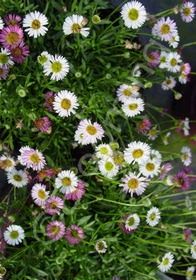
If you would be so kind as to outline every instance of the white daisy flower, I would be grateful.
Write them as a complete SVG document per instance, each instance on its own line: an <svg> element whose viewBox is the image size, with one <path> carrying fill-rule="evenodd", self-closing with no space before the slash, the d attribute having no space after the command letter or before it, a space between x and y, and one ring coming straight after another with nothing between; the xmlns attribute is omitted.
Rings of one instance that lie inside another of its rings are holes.
<svg viewBox="0 0 196 280"><path fill-rule="evenodd" d="M11 54L10 50L1 48L0 57L0 68L4 67L6 69L10 68L13 64L14 66L14 61L10 60L13 58L9 55Z"/></svg>
<svg viewBox="0 0 196 280"><path fill-rule="evenodd" d="M188 23L192 21L195 16L196 7L195 9L194 4L194 3L190 1L184 1L182 8L180 10L181 16L183 21Z"/></svg>
<svg viewBox="0 0 196 280"><path fill-rule="evenodd" d="M131 28L135 29L138 28L142 26L146 20L147 13L146 12L145 8L140 2L136 1L126 2L122 7L121 14L124 21L125 26L129 27L127 28Z"/></svg>
<svg viewBox="0 0 196 280"><path fill-rule="evenodd" d="M31 195L34 200L34 201L38 206L42 206L46 204L46 200L49 198L49 191L46 191L46 186L42 184L38 183L33 186L31 191Z"/></svg>
<svg viewBox="0 0 196 280"><path fill-rule="evenodd" d="M85 37L87 37L89 34L89 27L83 27L86 21L84 17L80 15L73 14L73 15L66 18L63 24L63 31L65 35L68 35L72 33L79 33Z"/></svg>
<svg viewBox="0 0 196 280"><path fill-rule="evenodd" d="M196 240L194 240L191 246L191 250L192 258L195 259L196 259Z"/></svg>
<svg viewBox="0 0 196 280"><path fill-rule="evenodd" d="M133 162L133 161L136 162L141 163L149 158L150 152L150 146L146 143L145 143L138 141L139 142L133 141L135 142L131 142L128 146L129 147L125 149L124 153L124 157L125 161L129 164Z"/></svg>
<svg viewBox="0 0 196 280"><path fill-rule="evenodd" d="M152 140L154 140L158 137L157 132L158 134L159 130L157 130L157 125L154 126L154 127L149 130L148 138Z"/></svg>
<svg viewBox="0 0 196 280"><path fill-rule="evenodd" d="M17 225L12 225L8 226L8 227L4 233L4 240L5 240L7 244L14 246L17 245L22 242L22 241L25 237L23 228L21 226Z"/></svg>
<svg viewBox="0 0 196 280"><path fill-rule="evenodd" d="M0 30L3 29L4 23L1 17L0 18Z"/></svg>
<svg viewBox="0 0 196 280"><path fill-rule="evenodd" d="M107 249L107 243L103 240L97 242L95 247L98 253L105 253Z"/></svg>
<svg viewBox="0 0 196 280"><path fill-rule="evenodd" d="M181 56L176 52L171 52L167 55L166 60L166 67L168 71L175 73L180 71L180 65L182 62Z"/></svg>
<svg viewBox="0 0 196 280"><path fill-rule="evenodd" d="M52 56L46 51L44 51L40 54L41 55L37 57L38 62L42 65L43 65L48 61L50 60Z"/></svg>
<svg viewBox="0 0 196 280"><path fill-rule="evenodd" d="M189 166L190 165L192 161L192 157L191 148L188 146L184 146L183 148L182 146L181 153L181 159L183 163L185 166Z"/></svg>
<svg viewBox="0 0 196 280"><path fill-rule="evenodd" d="M195 267L193 266L189 267L188 266L186 273L186 280L191 280L191 275L192 277L195 271Z"/></svg>
<svg viewBox="0 0 196 280"><path fill-rule="evenodd" d="M62 192L64 194L68 194L73 192L76 191L76 188L78 184L78 179L76 175L75 175L73 171L67 170L65 170L60 172L55 180L55 187L61 190L59 191Z"/></svg>
<svg viewBox="0 0 196 280"><path fill-rule="evenodd" d="M28 14L27 14L23 20L23 26L30 37L32 37L36 38L41 35L43 36L47 32L48 28L44 26L48 24L48 20L46 16L38 11L34 11L36 12L32 12Z"/></svg>
<svg viewBox="0 0 196 280"><path fill-rule="evenodd" d="M3 267L0 263L0 279L4 279L2 278L6 273L7 271L5 267Z"/></svg>
<svg viewBox="0 0 196 280"><path fill-rule="evenodd" d="M16 163L12 157L3 155L3 156L0 157L0 168L8 172L12 171L14 168L16 164Z"/></svg>
<svg viewBox="0 0 196 280"><path fill-rule="evenodd" d="M134 77L140 77L141 75L141 71L139 67L139 65L136 65L132 70L131 76L132 75Z"/></svg>
<svg viewBox="0 0 196 280"><path fill-rule="evenodd" d="M178 78L178 79L181 84L186 84L188 80L188 77L182 73L181 73L179 77Z"/></svg>
<svg viewBox="0 0 196 280"><path fill-rule="evenodd" d="M174 256L173 254L169 252L170 253L166 253L162 260L161 264L158 267L161 272L165 272L169 271L172 266L172 265L174 261Z"/></svg>
<svg viewBox="0 0 196 280"><path fill-rule="evenodd" d="M125 115L129 117L133 117L141 113L144 109L144 103L143 99L139 98L134 98L130 97L122 106L122 110L124 111Z"/></svg>
<svg viewBox="0 0 196 280"><path fill-rule="evenodd" d="M163 141L164 145L168 145L168 138L171 134L171 132L169 132L163 137Z"/></svg>
<svg viewBox="0 0 196 280"><path fill-rule="evenodd" d="M155 159L159 161L161 164L162 158L162 156L159 151L153 149L153 150L150 151L150 157L151 159Z"/></svg>
<svg viewBox="0 0 196 280"><path fill-rule="evenodd" d="M58 113L60 117L67 117L71 115L71 113L75 114L77 112L73 109L77 109L79 105L77 101L79 101L78 100L74 93L66 90L61 90L63 91L58 92L54 99L53 105L53 109Z"/></svg>
<svg viewBox="0 0 196 280"><path fill-rule="evenodd" d="M130 231L131 230L135 230L139 224L140 223L140 219L138 215L136 214L132 214L134 215L129 215L126 220L125 224L125 228Z"/></svg>
<svg viewBox="0 0 196 280"><path fill-rule="evenodd" d="M160 171L160 167L161 161L156 160L158 159L153 159L151 160L150 158L144 162L142 162L139 166L140 171L144 176L152 178L157 175L158 175Z"/></svg>
<svg viewBox="0 0 196 280"><path fill-rule="evenodd" d="M134 97L134 98L138 97L139 93L139 91L138 93L139 88L138 86L133 84L134 85L123 84L118 88L117 93L117 94L119 101L124 102L126 102L130 97Z"/></svg>
<svg viewBox="0 0 196 280"><path fill-rule="evenodd" d="M95 150L96 154L96 157L99 158L103 158L112 156L113 152L109 144L101 144L97 146Z"/></svg>
<svg viewBox="0 0 196 280"><path fill-rule="evenodd" d="M21 170L19 170L13 169L12 171L7 173L8 183L9 183L16 187L20 188L27 185L28 181L28 176L25 171Z"/></svg>
<svg viewBox="0 0 196 280"><path fill-rule="evenodd" d="M149 226L153 227L157 225L158 224L161 217L160 214L159 209L156 207L152 207L147 213L147 217L146 221L148 225L149 223Z"/></svg>
<svg viewBox="0 0 196 280"><path fill-rule="evenodd" d="M148 179L143 177L140 177L140 174L137 175L131 172L129 172L129 174L124 176L126 177L122 179L123 183L123 184L118 185L123 187L123 191L127 193L128 191L131 195L132 198L133 196L133 194L136 193L137 195L141 195L145 190L145 189L148 185L149 184L144 181L148 181Z"/></svg>
<svg viewBox="0 0 196 280"><path fill-rule="evenodd" d="M162 86L163 90L169 90L170 88L174 88L176 84L176 81L173 77L169 76L171 77L166 77L165 81L162 83Z"/></svg>
<svg viewBox="0 0 196 280"><path fill-rule="evenodd" d="M109 158L104 158L100 160L99 159L98 166L98 167L102 175L107 177L107 178L111 179L115 176L116 176L119 170L119 166L115 164L113 159L108 157Z"/></svg>
<svg viewBox="0 0 196 280"><path fill-rule="evenodd" d="M184 130L184 135L187 136L189 135L190 126L189 125L189 119L187 116L184 121L183 132Z"/></svg>
<svg viewBox="0 0 196 280"><path fill-rule="evenodd" d="M174 32L173 34L172 32L172 38L169 42L169 46L175 48L178 46L180 39L179 34L178 36L178 32Z"/></svg>
<svg viewBox="0 0 196 280"><path fill-rule="evenodd" d="M49 79L53 80L57 80L55 81L61 80L66 76L69 71L69 65L67 60L65 57L55 54L55 56L51 56L49 60L43 64L43 70L46 76L50 75L52 72L51 78Z"/></svg>
<svg viewBox="0 0 196 280"><path fill-rule="evenodd" d="M163 69L167 67L166 64L167 66L166 62L166 58L168 55L168 53L164 51L161 51L160 55L159 64L159 68Z"/></svg>

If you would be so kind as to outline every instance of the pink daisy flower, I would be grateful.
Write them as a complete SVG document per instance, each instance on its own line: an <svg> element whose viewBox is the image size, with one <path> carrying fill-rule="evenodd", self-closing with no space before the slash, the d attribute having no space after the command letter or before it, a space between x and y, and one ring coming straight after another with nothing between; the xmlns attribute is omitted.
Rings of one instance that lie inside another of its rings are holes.
<svg viewBox="0 0 196 280"><path fill-rule="evenodd" d="M53 169L50 169L46 170L42 170L38 173L36 177L34 177L34 180L38 178L39 178L39 182L42 182L44 178L46 178L50 179L52 175L54 175L53 171L51 170Z"/></svg>
<svg viewBox="0 0 196 280"><path fill-rule="evenodd" d="M158 52L159 51L153 51L155 52L151 52L148 56L148 66L151 67L155 67L159 64L160 56Z"/></svg>
<svg viewBox="0 0 196 280"><path fill-rule="evenodd" d="M123 231L127 234L129 234L135 232L136 229L132 230L129 230L125 228L125 223L127 219L127 217L130 215L128 214L124 216L122 216L122 220L125 220L125 222L120 223L120 225Z"/></svg>
<svg viewBox="0 0 196 280"><path fill-rule="evenodd" d="M85 194L86 190L85 189L85 185L80 181L78 181L78 183L76 187L75 186L76 190L68 194L64 193L66 194L64 194L67 199L70 200L76 201L77 199L81 199L81 197Z"/></svg>
<svg viewBox="0 0 196 280"><path fill-rule="evenodd" d="M59 197L55 196L52 196L47 200L46 205L46 212L51 215L53 216L54 215L57 213L58 214L60 214L60 210L58 209L63 209L64 205L64 204L63 200Z"/></svg>
<svg viewBox="0 0 196 280"><path fill-rule="evenodd" d="M2 65L0 68L0 81L2 79L6 80L7 76L9 70L4 68Z"/></svg>
<svg viewBox="0 0 196 280"><path fill-rule="evenodd" d="M51 110L52 112L53 108L54 97L58 94L56 93L53 94L53 92L47 92L45 98L46 96L46 101L44 102L44 106L46 106L50 112Z"/></svg>
<svg viewBox="0 0 196 280"><path fill-rule="evenodd" d="M187 242L192 243L192 239L190 239L190 236L192 232L191 229L187 228L187 229L183 231L185 238Z"/></svg>
<svg viewBox="0 0 196 280"><path fill-rule="evenodd" d="M47 132L51 127L51 125L50 121L48 117L42 117L35 120L35 125L38 130L39 131L43 133Z"/></svg>
<svg viewBox="0 0 196 280"><path fill-rule="evenodd" d="M185 75L189 75L191 71L191 67L189 63L182 63L180 67L180 72Z"/></svg>
<svg viewBox="0 0 196 280"><path fill-rule="evenodd" d="M179 187L181 187L183 190L188 191L190 187L190 180L188 176L185 172L181 171L179 171L174 177L174 178L176 181Z"/></svg>
<svg viewBox="0 0 196 280"><path fill-rule="evenodd" d="M127 192L131 193L131 197L133 197L133 195L135 192L138 196L142 194L145 190L145 188L149 185L143 181L148 181L148 179L144 177L140 177L139 178L140 174L136 175L134 173L130 172L129 173L129 174L124 176L127 177L122 179L122 181L125 183L118 185L123 187L123 191L127 193Z"/></svg>
<svg viewBox="0 0 196 280"><path fill-rule="evenodd" d="M65 227L63 223L59 221L54 221L50 222L46 227L47 235L50 239L56 240L54 241L61 239L65 234Z"/></svg>
<svg viewBox="0 0 196 280"><path fill-rule="evenodd" d="M22 18L19 16L14 14L10 14L4 19L7 25L10 26L14 26L21 23Z"/></svg>
<svg viewBox="0 0 196 280"><path fill-rule="evenodd" d="M45 159L42 154L42 153L37 150L34 150L28 146L20 149L21 155L19 156L18 157L19 162L23 165L26 165L28 169L29 168L32 168L34 170L41 170L44 166L46 164Z"/></svg>
<svg viewBox="0 0 196 280"><path fill-rule="evenodd" d="M184 166L183 172L187 174L189 177L189 179L191 182L196 180L196 178L191 176L192 175L194 175L194 173L191 169L190 167L186 166L185 168Z"/></svg>
<svg viewBox="0 0 196 280"><path fill-rule="evenodd" d="M172 168L172 166L170 162L167 163L161 167L160 181L161 180L163 180L167 174Z"/></svg>
<svg viewBox="0 0 196 280"><path fill-rule="evenodd" d="M65 237L67 241L71 244L77 244L81 242L81 240L79 240L84 238L84 234L83 230L79 227L75 225L72 225L68 228L67 228ZM76 238L78 237L81 239Z"/></svg>
<svg viewBox="0 0 196 280"><path fill-rule="evenodd" d="M38 184L40 183L36 184L32 187L31 193L31 197L33 198L35 204L39 205L37 206L42 206L46 204L46 200L48 199L49 195L49 191L46 191L46 186L42 184Z"/></svg>
<svg viewBox="0 0 196 280"><path fill-rule="evenodd" d="M14 61L21 64L25 61L26 61L26 56L29 56L29 48L28 46L24 46L24 42L22 42L24 41L20 42L18 46L13 47L12 46L10 50L13 58L11 59Z"/></svg>
<svg viewBox="0 0 196 280"><path fill-rule="evenodd" d="M100 141L103 137L104 131L100 124L96 123L98 122L91 123L91 120L83 119L85 120L80 121L80 122L77 129L75 133L75 140L84 145L92 143L92 144L97 143L98 138Z"/></svg>
<svg viewBox="0 0 196 280"><path fill-rule="evenodd" d="M173 33L176 32L177 32L177 27L175 22L168 17L167 17L166 21L164 17L157 21L157 22L154 27L155 35L157 35L162 38L160 39L163 41L168 41L172 40Z"/></svg>
<svg viewBox="0 0 196 280"><path fill-rule="evenodd" d="M145 118L141 123L139 123L137 128L138 132L139 133L143 134L149 130L150 130L151 124L150 120L149 118Z"/></svg>
<svg viewBox="0 0 196 280"><path fill-rule="evenodd" d="M18 25L14 25L16 26L4 27L2 30L0 36L0 42L2 43L3 47L9 49L11 47L15 47L19 45L23 38L23 31Z"/></svg>
<svg viewBox="0 0 196 280"><path fill-rule="evenodd" d="M183 5L181 9L180 10L181 16L183 21L188 23L192 21L195 16L195 12L196 8L195 9L194 4L193 2L185 1L187 2L183 3Z"/></svg>

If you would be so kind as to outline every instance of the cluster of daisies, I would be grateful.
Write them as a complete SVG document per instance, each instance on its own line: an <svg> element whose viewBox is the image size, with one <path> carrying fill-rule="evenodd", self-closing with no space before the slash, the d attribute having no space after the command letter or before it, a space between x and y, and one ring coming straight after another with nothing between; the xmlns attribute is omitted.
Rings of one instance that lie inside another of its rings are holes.
<svg viewBox="0 0 196 280"><path fill-rule="evenodd" d="M26 46L23 40L24 34L23 35L23 30L21 27L21 20L22 20L20 16L14 14L10 14L4 19L5 23L3 21L1 17L0 18L0 42L2 46L1 48L0 57L0 80L2 79L6 80L9 69L13 66L15 62L20 64L24 62L29 54L29 51L28 46Z"/></svg>

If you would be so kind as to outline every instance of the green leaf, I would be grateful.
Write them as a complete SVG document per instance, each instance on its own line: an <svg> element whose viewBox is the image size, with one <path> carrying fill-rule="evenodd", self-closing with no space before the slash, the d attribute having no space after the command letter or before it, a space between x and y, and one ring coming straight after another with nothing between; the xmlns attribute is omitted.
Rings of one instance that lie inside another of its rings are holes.
<svg viewBox="0 0 196 280"><path fill-rule="evenodd" d="M86 224L92 216L93 215L89 215L89 216L82 217L78 222L77 224L80 226Z"/></svg>
<svg viewBox="0 0 196 280"><path fill-rule="evenodd" d="M39 269L32 266L30 266L32 270L36 272L39 276L48 276L48 273L44 272L44 271Z"/></svg>

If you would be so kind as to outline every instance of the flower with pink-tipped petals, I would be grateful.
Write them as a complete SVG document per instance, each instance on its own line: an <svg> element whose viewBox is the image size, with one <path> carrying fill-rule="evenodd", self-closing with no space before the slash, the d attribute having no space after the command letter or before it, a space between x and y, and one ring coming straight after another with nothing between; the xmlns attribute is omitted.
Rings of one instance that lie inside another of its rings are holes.
<svg viewBox="0 0 196 280"><path fill-rule="evenodd" d="M37 175L37 176L34 177L34 180L38 178L39 178L39 182L42 182L44 178L46 178L50 179L52 175L54 175L53 171L51 170L53 169L47 169L49 170L43 169L45 170L41 170Z"/></svg>
<svg viewBox="0 0 196 280"><path fill-rule="evenodd" d="M24 165L28 168L32 168L34 170L41 170L44 166L46 164L45 159L42 154L42 153L37 150L35 150L27 146L28 147L23 147L20 149L21 155L19 156L18 157L19 162L23 165Z"/></svg>
<svg viewBox="0 0 196 280"><path fill-rule="evenodd" d="M83 230L79 227L75 225L71 225L71 226L67 228L65 236L66 240L71 244L77 244L81 242L81 240L79 240L84 238L84 234ZM78 237L81 239L76 238Z"/></svg>
<svg viewBox="0 0 196 280"><path fill-rule="evenodd" d="M192 21L195 16L196 7L195 9L194 4L194 3L189 1L185 1L187 2L184 2L182 8L180 10L181 16L183 21L188 23Z"/></svg>
<svg viewBox="0 0 196 280"><path fill-rule="evenodd" d="M46 106L50 112L51 111L53 110L53 106L54 98L57 94L58 93L48 92L47 92L45 97L46 99L45 103L44 101L44 106Z"/></svg>
<svg viewBox="0 0 196 280"><path fill-rule="evenodd" d="M58 209L63 209L64 205L64 204L63 200L59 197L55 196L52 196L47 200L46 205L46 212L51 215L53 216L54 215L57 213L58 214L60 214L60 210Z"/></svg>
<svg viewBox="0 0 196 280"><path fill-rule="evenodd" d="M29 47L24 45L24 41L20 42L18 46L12 47L11 46L10 50L13 58L11 59L16 62L22 64L25 60L26 62L26 56L29 56Z"/></svg>
<svg viewBox="0 0 196 280"><path fill-rule="evenodd" d="M185 168L184 166L183 172L187 174L189 178L189 179L191 182L196 180L196 178L190 175L194 175L194 173L191 169L190 167L186 166Z"/></svg>
<svg viewBox="0 0 196 280"><path fill-rule="evenodd" d="M46 200L48 199L49 195L49 191L46 191L46 186L42 184L38 184L40 183L33 185L31 192L31 195L34 201L34 203L38 205L38 206L42 206L46 204Z"/></svg>
<svg viewBox="0 0 196 280"><path fill-rule="evenodd" d="M0 81L2 79L6 80L7 76L9 70L4 68L3 66L0 66Z"/></svg>
<svg viewBox="0 0 196 280"><path fill-rule="evenodd" d="M120 219L124 220L126 221L125 222L121 222L123 223L120 223L120 225L122 229L126 234L130 234L135 232L136 229L130 230L129 230L125 228L125 223L126 222L127 218L129 215L129 214L126 215L121 217L123 218Z"/></svg>
<svg viewBox="0 0 196 280"><path fill-rule="evenodd" d="M138 124L137 128L138 132L139 133L143 134L149 130L150 130L151 124L151 123L149 118L145 118L142 122Z"/></svg>
<svg viewBox="0 0 196 280"><path fill-rule="evenodd" d="M168 41L172 40L173 33L176 32L177 32L177 27L175 22L168 17L166 20L163 16L154 26L153 29L155 34L154 35L160 36L162 41Z"/></svg>
<svg viewBox="0 0 196 280"><path fill-rule="evenodd" d="M67 199L70 200L76 201L77 199L81 199L81 197L85 194L86 190L85 189L85 185L80 181L78 181L78 183L76 187L75 186L76 190L68 194L64 193L66 194L64 194Z"/></svg>
<svg viewBox="0 0 196 280"><path fill-rule="evenodd" d="M16 26L4 27L2 30L0 36L0 41L2 44L4 48L9 49L10 47L14 47L18 46L23 39L23 31L18 25L14 25Z"/></svg>
<svg viewBox="0 0 196 280"><path fill-rule="evenodd" d="M172 168L172 166L170 162L169 162L165 164L161 167L161 168L160 180L163 180L167 174Z"/></svg>
<svg viewBox="0 0 196 280"><path fill-rule="evenodd" d="M181 187L183 190L188 191L190 187L190 180L188 176L185 172L181 171L179 171L174 177L174 178L176 181L179 187Z"/></svg>
<svg viewBox="0 0 196 280"><path fill-rule="evenodd" d="M192 232L191 229L187 228L187 229L183 231L184 235L185 238L187 242L192 243L192 239L190 239L190 236Z"/></svg>
<svg viewBox="0 0 196 280"><path fill-rule="evenodd" d="M63 223L59 221L54 221L50 222L46 227L47 235L50 239L56 240L54 241L61 239L65 234L65 227Z"/></svg>
<svg viewBox="0 0 196 280"><path fill-rule="evenodd" d="M189 63L182 63L180 67L180 72L186 76L190 74L191 70L191 67Z"/></svg>
<svg viewBox="0 0 196 280"><path fill-rule="evenodd" d="M8 16L4 19L6 23L8 26L12 26L19 25L21 22L22 18L20 16L13 14L8 14Z"/></svg>
<svg viewBox="0 0 196 280"><path fill-rule="evenodd" d="M39 131L43 133L47 132L51 127L51 125L50 121L48 117L42 117L35 120L35 125L38 130Z"/></svg>
<svg viewBox="0 0 196 280"><path fill-rule="evenodd" d="M160 55L159 55L158 51L153 51L155 52L151 52L148 56L148 66L151 67L156 67L159 63L160 59Z"/></svg>

